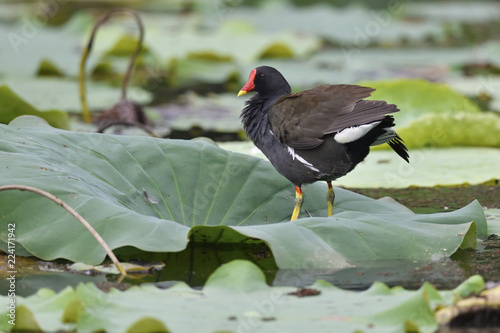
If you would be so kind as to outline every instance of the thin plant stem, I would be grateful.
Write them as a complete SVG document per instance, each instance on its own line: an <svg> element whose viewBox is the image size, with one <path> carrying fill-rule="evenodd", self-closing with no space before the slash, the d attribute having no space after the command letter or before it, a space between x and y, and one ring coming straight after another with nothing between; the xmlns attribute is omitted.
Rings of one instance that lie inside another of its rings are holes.
<svg viewBox="0 0 500 333"><path fill-rule="evenodd" d="M67 204L63 201L50 193L40 189L34 187L23 185L7 185L3 186L0 186L0 191L11 190L29 191L43 196L53 201L57 204L65 209L77 219L93 236L105 251L117 268L122 275L126 276L127 274L125 270L120 263L112 251L101 236L99 234L80 214Z"/></svg>
<svg viewBox="0 0 500 333"><path fill-rule="evenodd" d="M106 13L97 20L92 30L90 38L86 47L82 52L79 68L79 83L80 99L82 107L82 112L83 120L87 123L91 123L92 119L88 105L86 96L85 75L85 65L88 57L91 51L96 34L99 27L108 21L110 17L117 13L126 13L131 15L134 17L139 29L139 38L136 49L135 49L130 58L128 67L122 82L121 93L121 98L126 99L127 89L128 85L136 59L142 48L144 37L144 29L142 21L136 12L126 8L117 8Z"/></svg>

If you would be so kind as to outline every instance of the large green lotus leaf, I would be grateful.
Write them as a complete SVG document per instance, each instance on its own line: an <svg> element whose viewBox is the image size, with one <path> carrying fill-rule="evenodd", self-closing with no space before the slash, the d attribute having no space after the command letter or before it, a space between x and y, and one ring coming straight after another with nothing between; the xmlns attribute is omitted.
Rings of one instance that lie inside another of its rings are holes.
<svg viewBox="0 0 500 333"><path fill-rule="evenodd" d="M475 247L475 238L487 236L486 220L481 207L476 201L457 211L443 214L417 215L391 200L376 200L337 188L334 217L326 218L325 185L315 184L305 187L305 202L302 218L294 222L288 222L294 203L294 190L292 185L275 171L269 163L261 159L226 151L211 144L200 142L68 132L45 126L32 126L27 118L16 120L8 126L2 125L0 138L0 184L22 184L41 188L59 197L73 207L93 225L112 249L128 246L151 252L176 252L185 248L191 235L195 241L240 243L253 242L257 239L265 241L271 248L279 268L334 268L347 267L363 259L432 259L450 256L461 247ZM10 191L0 193L0 225L16 222L16 239L19 247L42 259L66 258L91 264L101 263L106 255L88 232L60 207L33 193ZM6 233L0 232L1 246L5 249ZM315 217L307 218L306 210Z"/></svg>
<svg viewBox="0 0 500 333"><path fill-rule="evenodd" d="M500 179L500 171L498 167L500 163L500 148L474 147L452 147L445 148L411 149L410 154L410 163L407 163L391 150L377 151L372 151L363 162L358 165L354 171L335 181L337 185L349 187L361 187L402 188L412 186L430 187L440 185L480 184L496 179ZM265 155L249 141L244 142L228 142L219 144L222 148L232 151L247 154L266 159Z"/></svg>
<svg viewBox="0 0 500 333"><path fill-rule="evenodd" d="M454 295L459 299L480 291L485 285L479 276L472 277L452 291L438 291L426 282L420 289L411 291L398 287L390 288L376 281L368 290L361 292L342 290L320 280L307 288L319 294L302 298L290 293L298 292L296 287L270 287L266 285L263 273L252 263L240 259L221 266L213 273L202 290L193 289L181 282L165 291L152 286L133 287L125 291L112 290L106 294L91 284L81 284L74 289L68 288L56 294L44 288L30 298L17 297L18 309L15 328L49 331L63 330L119 332L245 332L250 331L271 332L362 332L369 328L369 332L434 332L437 326L434 314L436 307L454 304ZM14 328L7 323L6 308L9 298L2 295L0 299L0 328L8 332Z"/></svg>
<svg viewBox="0 0 500 333"><path fill-rule="evenodd" d="M69 129L69 118L67 113L59 110L40 111L22 99L6 85L0 85L0 101L1 105L0 114L0 123L8 124L14 119L22 115L34 115L44 119L52 126L64 129Z"/></svg>

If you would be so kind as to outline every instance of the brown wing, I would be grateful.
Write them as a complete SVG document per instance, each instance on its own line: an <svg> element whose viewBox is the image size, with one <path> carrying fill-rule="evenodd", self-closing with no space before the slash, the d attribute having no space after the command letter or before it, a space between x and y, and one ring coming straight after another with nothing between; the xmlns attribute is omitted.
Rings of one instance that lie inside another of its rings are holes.
<svg viewBox="0 0 500 333"><path fill-rule="evenodd" d="M298 93L287 95L281 98L269 109L269 121L276 136L282 143L297 149L312 149L322 143L324 135L337 132L347 127L360 125L383 119L386 114L398 111L397 106L381 101L364 101L375 89L353 85L321 85Z"/></svg>

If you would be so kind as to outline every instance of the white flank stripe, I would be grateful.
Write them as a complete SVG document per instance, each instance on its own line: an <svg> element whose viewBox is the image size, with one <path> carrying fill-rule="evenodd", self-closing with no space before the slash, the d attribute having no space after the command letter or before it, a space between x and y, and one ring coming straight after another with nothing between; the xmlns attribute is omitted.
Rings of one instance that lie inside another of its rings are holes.
<svg viewBox="0 0 500 333"><path fill-rule="evenodd" d="M345 144L346 143L352 142L357 140L363 136L380 123L380 121L375 122L358 126L345 128L337 133L334 138L337 142Z"/></svg>
<svg viewBox="0 0 500 333"><path fill-rule="evenodd" d="M309 162L299 155L295 153L294 149L291 147L287 147L287 149L293 160L297 159L300 162L310 169L316 172L318 172L320 171L316 168Z"/></svg>

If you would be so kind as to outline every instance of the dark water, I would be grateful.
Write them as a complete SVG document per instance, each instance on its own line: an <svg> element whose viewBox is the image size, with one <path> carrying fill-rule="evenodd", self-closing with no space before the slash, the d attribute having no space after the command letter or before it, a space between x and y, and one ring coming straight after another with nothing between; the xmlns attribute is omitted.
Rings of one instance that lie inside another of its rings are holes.
<svg viewBox="0 0 500 333"><path fill-rule="evenodd" d="M235 259L243 259L252 261L261 268L269 285L282 286L308 286L321 279L341 288L353 290L363 290L369 288L373 282L379 281L391 286L402 286L407 289L417 289L425 282L429 282L439 289L453 289L472 275L479 274L487 281L500 281L500 238L491 236L491 239L479 242L479 250L461 250L450 258L440 261L427 262L402 260L390 260L368 261L351 268L336 270L300 270L278 269L268 248L264 245L251 246L243 248L230 246L224 247L210 247L198 245L191 245L183 251L175 253L147 255L149 257L129 255L128 261L140 264L147 262L165 263L163 269L150 271L146 274L132 275L119 282L117 275L88 272L74 272L68 271L69 264L63 261L47 263L33 259L17 277L17 296L29 296L44 287L59 291L68 286L75 286L81 282L93 282L104 289L111 287L125 289L132 285L152 284L165 288L181 280L193 287L202 287L211 273L221 265ZM4 294L7 286L5 279L0 279L0 293Z"/></svg>

